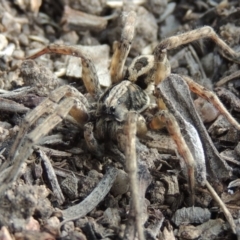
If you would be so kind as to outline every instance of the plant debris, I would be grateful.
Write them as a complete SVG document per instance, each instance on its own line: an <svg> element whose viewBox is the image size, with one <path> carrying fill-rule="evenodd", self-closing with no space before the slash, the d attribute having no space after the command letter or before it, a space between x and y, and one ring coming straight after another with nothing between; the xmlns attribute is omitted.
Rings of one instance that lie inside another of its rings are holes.
<svg viewBox="0 0 240 240"><path fill-rule="evenodd" d="M131 113L126 123L114 129L114 136L104 136L105 132L98 131L100 141L97 149L94 134L94 127L90 122L84 125L79 124L70 114L63 113L64 118L46 135L39 131L36 144L25 136L27 130L20 127L28 113L45 101L44 112L28 130L32 131L46 120L47 112L51 113L58 108L57 101L47 99L57 99L52 90L59 88L59 95L66 89L77 89L78 93L74 92L84 103L82 107L89 110L96 109L96 98L84 85L82 80L88 57L94 63L101 87L105 91L111 84L111 57L119 45L124 25L125 13L134 11L136 15L136 26L131 48L123 70L124 76L128 76L127 66L142 66L139 61L131 62L134 58L143 54L153 60L153 51L159 42L169 37L208 25L236 52L240 53L240 39L239 0L221 1L164 1L160 0L138 1L87 0L55 1L48 0L10 1L0 0L0 181L0 239L53 239L160 239L164 240L185 239L229 239L240 238L239 212L240 188L240 130L230 124L210 102L201 100L189 92L178 75L188 76L217 95L235 119L240 123L240 91L240 65L229 60L228 53L224 52L210 39L198 40L167 52L172 71L168 81L157 87L156 93L161 95L172 115L177 119L184 140L187 144L198 171L195 175L198 184L192 184L189 175L192 170L190 161L187 169L183 169L184 162L179 147L164 128L156 131L146 130L146 135L136 132L136 115ZM25 59L45 48L52 43L64 49L64 45L70 45L82 52L86 59L54 54L42 56L34 60ZM15 155L25 154L21 152L10 152L19 132L24 134L15 142L27 141L25 150L31 145L26 162L15 166L12 162ZM157 113L156 104L152 104L142 115L148 123Z"/></svg>

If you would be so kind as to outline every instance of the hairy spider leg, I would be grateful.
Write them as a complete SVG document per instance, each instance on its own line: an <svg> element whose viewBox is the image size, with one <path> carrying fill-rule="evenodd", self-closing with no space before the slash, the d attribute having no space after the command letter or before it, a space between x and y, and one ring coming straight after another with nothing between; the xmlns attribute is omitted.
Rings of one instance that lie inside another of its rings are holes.
<svg viewBox="0 0 240 240"><path fill-rule="evenodd" d="M1 170L5 169L11 164L13 165L11 170L11 174L7 175L3 181L5 183L0 188L0 195L6 190L8 185L17 178L21 167L25 160L29 157L33 150L32 146L38 142L40 138L44 136L66 117L69 113L81 124L85 123L88 119L87 101L84 96L72 87L66 85L57 89L50 94L50 96L39 105L27 114L20 126L20 129L17 136L15 141L10 151L8 160L1 166ZM28 129L45 113L50 114L43 122L32 131L28 135L27 133ZM62 97L66 96L66 98Z"/></svg>
<svg viewBox="0 0 240 240"><path fill-rule="evenodd" d="M122 32L121 39L119 42L115 42L114 45L114 54L113 54L111 63L110 68L110 73L112 81L112 83L116 83L120 82L123 78L123 68L127 58L129 52L131 47L131 43L133 39L134 35L135 26L136 18L136 13L132 11L128 13L127 13L124 20L124 27Z"/></svg>
<svg viewBox="0 0 240 240"><path fill-rule="evenodd" d="M35 54L27 58L28 59L34 59L42 55L49 53L54 53L73 56L81 58L82 62L82 78L85 86L87 90L91 95L94 99L98 100L98 99L102 93L102 92L97 74L96 69L93 63L89 58L85 57L81 51L77 47L61 45L57 44L50 44L50 45L41 50Z"/></svg>

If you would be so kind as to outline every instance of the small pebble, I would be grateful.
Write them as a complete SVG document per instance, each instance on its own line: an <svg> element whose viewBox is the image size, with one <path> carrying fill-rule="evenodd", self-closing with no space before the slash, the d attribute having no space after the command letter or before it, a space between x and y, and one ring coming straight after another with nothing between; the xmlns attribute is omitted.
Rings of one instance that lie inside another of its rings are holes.
<svg viewBox="0 0 240 240"><path fill-rule="evenodd" d="M8 56L12 56L13 53L15 49L15 44L11 43L2 51L0 51L0 56L4 55Z"/></svg>
<svg viewBox="0 0 240 240"><path fill-rule="evenodd" d="M19 41L21 45L26 46L30 45L29 44L29 40L26 34L22 33L21 33L18 38Z"/></svg>
<svg viewBox="0 0 240 240"><path fill-rule="evenodd" d="M25 55L24 51L23 51L19 49L18 49L14 51L12 55L14 58L18 59L22 59L26 56Z"/></svg>
<svg viewBox="0 0 240 240"><path fill-rule="evenodd" d="M111 190L111 193L115 196L121 195L126 193L129 189L129 181L128 174L122 170L118 170L118 174L114 183Z"/></svg>
<svg viewBox="0 0 240 240"><path fill-rule="evenodd" d="M1 51L8 45L8 41L6 37L2 34L0 34L0 51Z"/></svg>
<svg viewBox="0 0 240 240"><path fill-rule="evenodd" d="M199 98L195 100L194 103L195 106L197 111L202 119L202 120L204 123L208 123L213 121L219 116L219 112L212 104L205 100L201 98Z"/></svg>

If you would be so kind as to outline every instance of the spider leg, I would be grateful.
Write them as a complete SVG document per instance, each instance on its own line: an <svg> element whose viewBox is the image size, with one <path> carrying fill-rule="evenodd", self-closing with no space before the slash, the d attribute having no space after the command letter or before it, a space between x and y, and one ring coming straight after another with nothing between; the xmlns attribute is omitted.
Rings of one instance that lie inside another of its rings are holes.
<svg viewBox="0 0 240 240"><path fill-rule="evenodd" d="M214 93L195 82L190 78L186 76L182 76L182 77L188 85L190 90L205 99L210 102L219 110L221 114L225 116L230 123L239 130L240 130L240 124L234 119ZM160 42L159 46L155 49L154 54L155 60L154 67L155 72L154 77L156 87L161 81L162 81L170 74L171 70L170 64L167 58L166 54L166 50L179 45L170 44L170 48L167 44L164 46L164 41L168 42L167 41L167 40L175 42L180 45L180 43L176 41L178 40L174 40L175 37L172 37L163 41L162 45L164 48L158 47L162 44ZM194 34L199 34L199 31L201 34L205 34L206 29L213 29L209 27L206 27L185 33L178 36L176 36L177 38L179 37L184 44L192 41L185 36L189 36L189 32L194 32ZM238 53L236 53L230 48L218 37L216 37L222 44L223 42L226 49L230 49L229 52L233 51L232 52L236 55ZM217 36L215 32L213 30L212 37L213 33ZM227 50L223 51L226 52Z"/></svg>
<svg viewBox="0 0 240 240"><path fill-rule="evenodd" d="M125 231L125 236L129 236L131 231L131 227L134 223L137 230L139 240L145 240L144 234L143 227L144 222L143 222L140 192L138 172L138 163L139 165L136 149L136 142L137 124L136 124L138 117L137 113L133 112L129 112L125 125L126 141L125 151L126 161L126 170L128 174L129 178L132 201L132 206L129 213L129 221L128 226ZM134 239L134 235L130 237Z"/></svg>
<svg viewBox="0 0 240 240"><path fill-rule="evenodd" d="M133 59L126 72L124 79L127 79L135 83L140 76L149 75L149 70L150 72L153 67L154 63L154 56L152 55L141 55ZM148 82L150 82L150 80L145 81Z"/></svg>
<svg viewBox="0 0 240 240"><path fill-rule="evenodd" d="M190 124L185 127L188 129L187 133L192 135L193 148L189 148L184 139L180 131L178 124L173 115L166 111L162 111L154 117L150 123L150 127L155 128L163 121L165 121L167 129L174 140L177 146L179 154L182 156L187 166L188 172L188 180L190 185L190 189L194 188L194 185L191 185L192 183L194 184L196 178L198 183L205 185L211 194L213 199L218 203L222 210L234 233L236 233L236 226L234 222L233 218L226 206L223 202L219 197L206 178L206 174L200 176L198 171L203 171L201 164L201 160L196 157L197 162L194 161L193 156L201 151L198 147L197 139L195 135L190 128ZM194 201L193 195L191 200Z"/></svg>
<svg viewBox="0 0 240 240"><path fill-rule="evenodd" d="M42 55L49 53L55 53L65 55L69 55L81 58L82 60L82 78L85 86L88 92L96 99L98 99L102 93L100 85L97 74L96 69L92 61L88 58L84 56L80 50L75 47L56 44L50 44L50 45L33 55L27 58L28 59L34 59Z"/></svg>
<svg viewBox="0 0 240 240"><path fill-rule="evenodd" d="M237 227L235 223L231 213L226 206L222 200L218 195L215 190L207 180L206 182L206 186L208 190L211 194L213 199L218 203L222 210L231 228L234 234L235 233L236 235L236 231Z"/></svg>
<svg viewBox="0 0 240 240"><path fill-rule="evenodd" d="M33 151L32 146L38 142L40 138L44 136L66 117L69 113L77 120L82 124L86 122L88 118L88 114L85 102L88 100L83 101L84 96L79 97L81 94L75 89L66 85L59 88L51 93L48 99L44 100L43 102L30 112L26 116L21 125L16 139L10 151L9 156L9 160L4 163L1 167L1 170L6 169L12 162L13 164L11 174L7 176L4 180L4 185L0 189L0 194L6 190L8 184L15 180L18 176L19 170L24 162L30 155ZM50 113L50 115L38 126L31 132L27 136L27 131L34 122L45 113ZM68 96L61 101L60 100L63 96Z"/></svg>
<svg viewBox="0 0 240 240"><path fill-rule="evenodd" d="M211 27L205 27L191 31L163 40L154 50L154 69L153 77L155 82L155 86L161 86L161 82L169 76L170 78L171 68L166 55L167 50L178 47L178 46L203 38L211 38L220 48L220 53L226 58L235 62L240 63L240 54L234 51L222 40L218 36ZM179 154L182 156L187 166L188 172L188 179L191 191L194 191L195 177L199 174L195 172L195 167L200 163L195 163L193 156L181 133L178 123L174 117L167 111L162 111L150 121L150 127L157 130L162 124L164 122L170 134L174 140L177 146ZM216 96L211 92L187 77L182 77L188 85L190 90L196 93L205 99L212 102L215 107L227 118L229 122L239 129L239 125L236 121L228 112ZM200 183L206 186L214 199L221 207L234 233L236 233L236 226L231 214L216 193L207 180L205 175L200 178ZM198 151L193 141L194 151ZM184 94L180 91L179 95ZM157 99L159 106L159 99Z"/></svg>
<svg viewBox="0 0 240 240"><path fill-rule="evenodd" d="M209 38L216 43L219 48L219 51L221 55L231 61L233 61L237 63L240 63L240 53L236 52L225 43L215 32L212 27L206 26L205 27L199 28L195 30L190 31L174 36L168 38L160 42L158 46L156 48L157 51L165 49L168 50L172 49L177 47L194 41L197 40L205 38Z"/></svg>
<svg viewBox="0 0 240 240"><path fill-rule="evenodd" d="M156 48L153 53L154 55L154 72L153 79L154 77L155 86L156 86L169 76L171 73L171 66L169 61L167 57L167 52L165 48L161 49L157 47Z"/></svg>
<svg viewBox="0 0 240 240"><path fill-rule="evenodd" d="M79 105L75 104L71 110L70 109L70 114L81 124L85 122L88 118L87 110L88 106L88 103L84 96L74 88L67 85L65 85L61 87L50 93L49 97L46 99L39 105L27 114L22 123L16 139L10 151L9 156L9 161L13 162L15 157L17 153L16 149L18 149L20 145L21 145L29 127L41 116L45 113L49 113L53 112L61 98L65 97L63 96L70 97L74 97L79 100Z"/></svg>
<svg viewBox="0 0 240 240"><path fill-rule="evenodd" d="M240 124L235 120L215 94L211 91L200 85L194 81L190 78L186 76L181 76L188 85L190 90L198 95L203 98L210 102L214 105L216 109L218 109L221 114L226 117L226 118L236 129L240 130Z"/></svg>
<svg viewBox="0 0 240 240"><path fill-rule="evenodd" d="M164 123L169 133L175 142L177 146L177 150L179 154L183 159L187 168L188 181L192 195L192 198L194 198L195 182L195 162L192 154L187 145L185 140L182 135L180 128L176 120L172 114L166 110L161 110L158 114L154 116L149 125L151 129L156 129ZM194 203L194 199L192 199L193 204Z"/></svg>
<svg viewBox="0 0 240 240"><path fill-rule="evenodd" d="M151 121L149 125L151 129L157 129L162 128L163 124L165 125L169 133L175 142L176 143L178 152L181 156L185 162L187 168L188 176L188 181L190 190L192 194L192 200L193 204L194 202L195 177L195 162L193 157L186 143L186 142L181 133L180 128L176 120L172 114L168 112L167 108L164 103L162 99L157 98L156 100L158 105L160 109L164 109L157 114ZM166 54L166 49L156 48L154 52L154 75L153 75L156 87L158 85L171 74L171 67Z"/></svg>
<svg viewBox="0 0 240 240"><path fill-rule="evenodd" d="M124 17L125 22L124 27L122 33L120 42L116 42L114 45L114 54L113 54L111 63L110 68L110 73L112 81L112 83L116 83L122 80L123 76L123 68L127 57L130 50L132 40L134 36L135 23L136 19L136 13L132 11L122 16Z"/></svg>
<svg viewBox="0 0 240 240"><path fill-rule="evenodd" d="M84 138L87 145L88 150L95 155L100 158L102 158L104 156L104 152L102 148L99 144L97 140L94 135L93 129L94 129L93 123L91 122L89 122L84 125Z"/></svg>

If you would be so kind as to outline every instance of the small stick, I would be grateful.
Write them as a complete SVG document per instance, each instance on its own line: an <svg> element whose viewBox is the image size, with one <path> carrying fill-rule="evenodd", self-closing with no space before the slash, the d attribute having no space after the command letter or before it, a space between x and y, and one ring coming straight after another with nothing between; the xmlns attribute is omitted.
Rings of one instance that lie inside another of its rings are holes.
<svg viewBox="0 0 240 240"><path fill-rule="evenodd" d="M58 182L54 169L49 159L45 153L44 151L39 149L38 152L43 161L47 175L47 177L51 186L52 190L52 191L58 202L61 206L64 203L65 199L61 189Z"/></svg>
<svg viewBox="0 0 240 240"><path fill-rule="evenodd" d="M60 229L66 222L70 221L73 221L85 216L88 213L94 209L104 198L107 195L111 188L115 180L118 173L117 169L113 168L111 168L104 176L93 191L81 202L78 204L68 208L62 211L64 220L60 225Z"/></svg>
<svg viewBox="0 0 240 240"><path fill-rule="evenodd" d="M90 14L77 10L75 10L66 5L64 8L63 16L61 20L63 24L63 28L68 31L71 30L83 30L94 31L99 32L106 28L107 24L107 19L104 17L102 17Z"/></svg>
<svg viewBox="0 0 240 240"><path fill-rule="evenodd" d="M7 99L3 98L0 97L0 107L1 111L11 112L16 113L25 113L29 111L30 110L27 106L26 108L23 104L20 104L12 100Z"/></svg>
<svg viewBox="0 0 240 240"><path fill-rule="evenodd" d="M234 79L235 78L239 77L240 75L240 70L236 71L235 71L231 74L230 75L223 78L218 81L215 85L217 87L219 87Z"/></svg>

